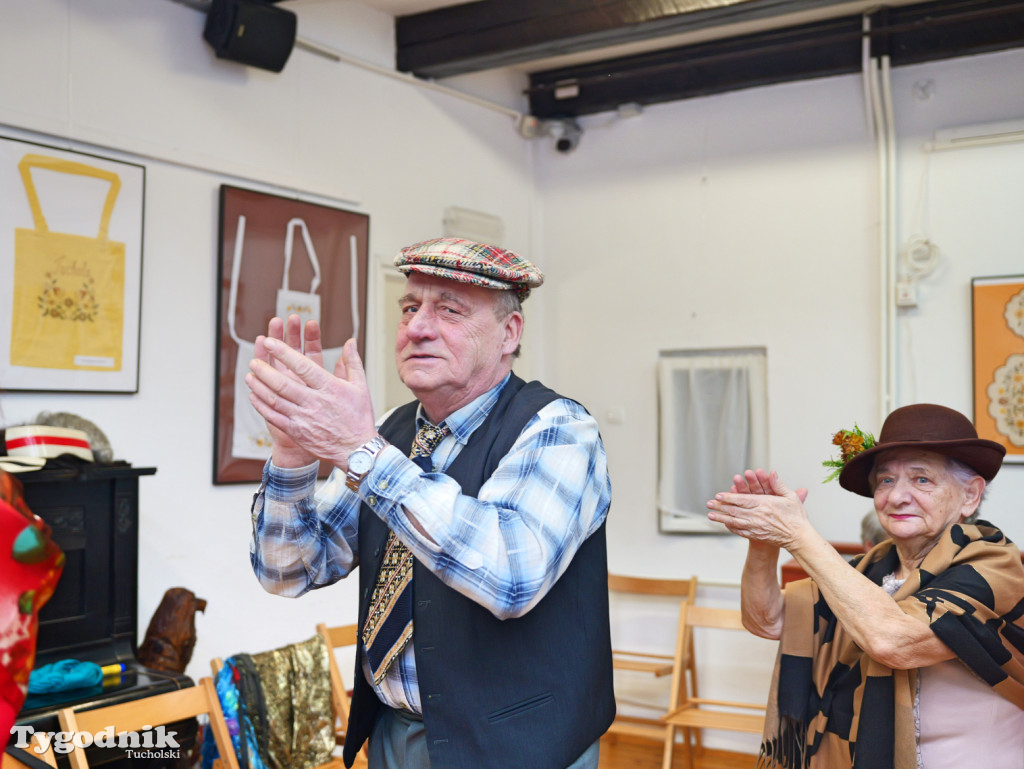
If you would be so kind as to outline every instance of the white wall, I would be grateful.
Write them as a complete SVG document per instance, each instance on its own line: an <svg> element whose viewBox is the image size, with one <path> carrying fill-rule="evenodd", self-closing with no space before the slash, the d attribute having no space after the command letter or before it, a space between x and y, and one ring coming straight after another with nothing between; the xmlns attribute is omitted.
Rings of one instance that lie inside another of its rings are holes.
<svg viewBox="0 0 1024 769"><path fill-rule="evenodd" d="M819 531L834 541L859 541L859 520L872 504L831 484L822 486L833 431L856 424L877 434L881 426L878 164L875 144L864 113L861 78L849 76L787 84L657 106L624 121L602 115L583 120L584 134L576 151L562 157L545 144L535 158L542 263L549 267L545 323L563 336L547 350L544 373L586 404L602 423L614 488L609 525L611 571L652 576L698 575L707 582L738 583L746 547L733 536L658 534L656 509L657 429L656 359L661 349L761 346L767 347L771 464L788 484L810 488L808 508ZM1021 117L1024 106L1024 52L1016 51L894 70L893 85L899 152L898 243L924 228L945 254L940 269L919 284L920 307L899 312L898 404L932 400L971 414L970 277L1024 273L1020 209L1024 202L1024 144L926 155L921 148L938 128ZM613 631L621 649L668 649L673 639L672 605L613 603ZM1019 542L1024 530L1016 505L1024 489L1024 467L1005 466L986 504L986 514ZM736 699L767 688L771 656L735 689L732 651L702 681L715 694ZM736 605L736 590L705 585L700 600ZM621 676L616 688L648 701L658 692ZM929 79L934 87L930 100L914 99L914 84ZM610 409L626 413L621 425L607 419Z"/></svg>
<svg viewBox="0 0 1024 769"><path fill-rule="evenodd" d="M865 128L857 78L832 78L651 107L638 117L586 130L574 155L543 157L538 164L544 256L554 267L549 298L556 323L572 341L549 361L550 370L602 420L609 408L625 408L623 424L602 424L613 474L612 569L630 573L694 573L711 580L737 582L746 545L732 537L659 535L656 516L657 428L655 366L659 349L759 346L767 347L771 461L786 480L812 489L811 504L830 537L852 539L857 529L844 524L869 506L819 482L833 431L856 420L872 423L877 412L877 321L873 144ZM586 309L568 297L588 297ZM594 361L606 376L592 376Z"/></svg>
<svg viewBox="0 0 1024 769"><path fill-rule="evenodd" d="M612 569L641 573L696 573L713 580L736 581L745 548L731 538L659 535L656 525L656 358L659 349L765 346L768 350L771 462L790 483L812 489L808 505L822 533L835 540L857 540L859 516L871 503L820 482L833 431L854 424L879 432L878 175L874 141L865 122L860 77L849 76L794 83L652 107L632 119L589 118L577 151L562 157L545 145L536 156L542 259L550 271L545 321L561 330L566 343L549 348L544 372L582 400L602 421L613 474ZM944 251L943 265L920 284L920 307L901 312L900 403L931 399L971 414L970 276L1021 272L1019 221L1024 153L1018 145L924 155L922 147L937 128L1018 117L1024 107L1024 53L1016 51L894 70L896 127L900 137L900 238L908 237L925 159L932 165L926 184L929 234ZM1001 505L1010 536L1024 534L1008 502L1024 482L1019 466L1008 466L993 487L989 516ZM935 80L935 94L928 103L913 99L911 86L922 79ZM607 422L608 409L624 408L623 424Z"/></svg>
<svg viewBox="0 0 1024 769"><path fill-rule="evenodd" d="M900 205L901 243L918 234L928 238L940 249L942 259L936 271L918 284L919 307L899 311L899 403L936 402L973 414L971 316L971 279L977 277L1024 274L1024 229L1020 213L1024 204L1024 144L1018 143L931 152L925 151L936 130L1022 120L1024 110L1024 52L1019 50L895 71L894 88L903 97L897 109L900 144ZM1019 514L1019 501L1024 493L1024 465L1006 463L991 485L982 515L996 523L1016 542L1024 541L1024 523ZM930 87L934 95L923 100L914 96L915 84Z"/></svg>
<svg viewBox="0 0 1024 769"><path fill-rule="evenodd" d="M505 116L297 50L281 76L218 62L200 39L202 15L167 0L0 1L0 121L5 135L40 139L66 137L86 149L115 148L148 166L140 392L133 396L2 393L4 423L25 421L41 410L71 410L98 423L109 435L120 458L160 469L141 486L140 634L165 588L183 584L209 600L189 674L204 675L209 657L259 650L310 635L317 620L344 622L355 616L355 585L344 583L293 602L264 594L251 575L247 558L249 486L215 487L210 483L218 184L251 179L342 200L371 215L371 253L382 264L403 244L438 233L443 208L457 204L503 217L510 246L531 253L547 272L549 282L527 303L527 369L587 405L602 423L615 489L609 532L612 570L646 575L699 575L710 583L737 583L745 547L731 537L662 535L657 532L655 360L660 349L760 345L768 349L771 461L789 483L810 487L809 509L820 530L832 540L855 540L867 501L820 482L832 432L855 423L877 432L879 425L878 167L856 75L788 84L651 107L635 118L588 117L578 150L560 156L546 140L522 141ZM1024 106L1024 51L1015 51L895 70L893 78L899 148L899 240L925 227L946 260L920 287L920 308L900 314L899 403L930 399L971 413L969 277L1024 272L1018 211L1024 201L1024 152L1019 145L926 156L921 147L937 128L1021 117ZM298 2L301 33L382 65L392 61L391 19L353 3ZM675 622L661 608L616 606L616 635L634 649L671 645ZM1019 541L1024 530L1012 503L1024 490L1021 466L1005 467L988 503L988 514ZM726 653L708 686L766 688L771 658L736 681ZM496 89L507 103L517 76L506 72L458 81L469 90ZM371 328L370 367L386 366L390 346ZM735 590L709 584L701 599L734 605ZM933 79L933 98L918 102L911 86ZM617 407L625 411L622 425L605 419Z"/></svg>

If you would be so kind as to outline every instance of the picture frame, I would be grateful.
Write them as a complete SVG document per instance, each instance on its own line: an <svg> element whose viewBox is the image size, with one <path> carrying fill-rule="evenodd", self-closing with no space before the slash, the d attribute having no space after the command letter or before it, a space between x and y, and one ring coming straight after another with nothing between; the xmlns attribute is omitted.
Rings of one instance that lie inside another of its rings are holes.
<svg viewBox="0 0 1024 769"><path fill-rule="evenodd" d="M1024 463L1024 275L981 277L972 279L972 317L974 420L979 436L1002 444L1008 450L1003 463Z"/></svg>
<svg viewBox="0 0 1024 769"><path fill-rule="evenodd" d="M659 350L657 362L658 431L658 474L657 495L658 529L661 534L729 535L729 531L723 524L708 520L706 503L717 491L728 488L737 467L770 467L768 422L767 349L762 347ZM695 452L692 447L714 444L714 450ZM718 432L717 425L729 424L729 431Z"/></svg>
<svg viewBox="0 0 1024 769"><path fill-rule="evenodd" d="M96 393L137 393L139 388L139 375L145 186L145 167L136 163L0 136L0 252L0 390Z"/></svg>
<svg viewBox="0 0 1024 769"><path fill-rule="evenodd" d="M272 317L296 313L304 320L315 318L321 323L325 368L332 370L347 339L355 337L360 354L365 358L369 255L369 215L230 185L221 185L219 199L218 308L217 312L213 484L258 482L271 449L270 437L263 420L251 405L244 380L258 335L265 334ZM331 468L323 467L320 475L325 476Z"/></svg>

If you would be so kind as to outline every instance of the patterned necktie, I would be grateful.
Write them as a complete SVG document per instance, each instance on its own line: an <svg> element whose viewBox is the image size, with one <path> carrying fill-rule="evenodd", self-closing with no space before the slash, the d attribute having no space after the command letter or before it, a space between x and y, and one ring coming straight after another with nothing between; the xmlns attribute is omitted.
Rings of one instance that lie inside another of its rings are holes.
<svg viewBox="0 0 1024 769"><path fill-rule="evenodd" d="M411 640L413 630L412 609L412 576L413 556L406 546L395 536L393 531L389 531L384 554L377 576L362 637L374 683L379 685L392 665ZM425 424L416 434L409 456L424 470L431 471L430 456L436 447L449 432L448 427Z"/></svg>

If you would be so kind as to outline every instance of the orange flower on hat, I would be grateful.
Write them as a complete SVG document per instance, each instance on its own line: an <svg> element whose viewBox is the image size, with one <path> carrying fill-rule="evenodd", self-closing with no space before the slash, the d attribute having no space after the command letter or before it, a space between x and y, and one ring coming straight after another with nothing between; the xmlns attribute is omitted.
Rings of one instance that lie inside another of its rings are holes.
<svg viewBox="0 0 1024 769"><path fill-rule="evenodd" d="M840 459L828 459L822 463L824 467L832 468L832 473L822 482L827 482L835 479L850 460L862 452L875 446L876 441L873 434L864 432L856 424L852 430L841 429L833 435L832 444L840 447Z"/></svg>

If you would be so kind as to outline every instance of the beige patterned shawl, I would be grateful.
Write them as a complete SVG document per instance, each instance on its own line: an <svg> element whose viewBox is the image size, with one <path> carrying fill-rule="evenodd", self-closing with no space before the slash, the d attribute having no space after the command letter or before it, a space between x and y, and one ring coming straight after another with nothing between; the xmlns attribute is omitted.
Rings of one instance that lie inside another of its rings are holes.
<svg viewBox="0 0 1024 769"><path fill-rule="evenodd" d="M917 670L893 670L864 655L838 621L811 579L789 584L785 590L784 629L773 678L763 741L757 767L769 769L917 769L917 751L913 711ZM981 521L974 525L953 524L893 597L904 611L926 623L969 669L991 686L994 692L1024 709L1024 573L1018 548L993 526ZM853 562L856 569L878 584L898 566L897 552L889 540Z"/></svg>

